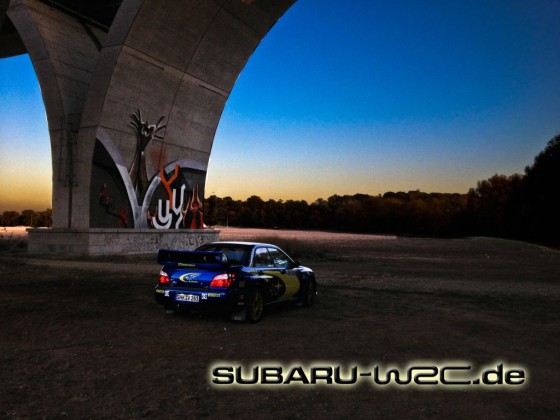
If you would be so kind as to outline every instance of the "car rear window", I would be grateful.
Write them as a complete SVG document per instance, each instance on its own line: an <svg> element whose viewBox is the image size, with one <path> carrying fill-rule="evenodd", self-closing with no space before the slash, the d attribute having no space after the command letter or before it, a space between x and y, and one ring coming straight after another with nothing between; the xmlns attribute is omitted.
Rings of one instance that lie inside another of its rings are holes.
<svg viewBox="0 0 560 420"><path fill-rule="evenodd" d="M250 248L245 246L237 245L216 245L211 244L207 245L204 245L198 248L199 251L219 251L225 254L229 262L233 264L245 264L247 260Z"/></svg>

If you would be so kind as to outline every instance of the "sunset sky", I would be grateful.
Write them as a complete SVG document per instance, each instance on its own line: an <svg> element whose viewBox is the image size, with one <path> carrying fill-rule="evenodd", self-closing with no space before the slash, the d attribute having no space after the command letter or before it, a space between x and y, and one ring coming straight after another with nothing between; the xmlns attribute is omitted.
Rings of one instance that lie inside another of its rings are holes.
<svg viewBox="0 0 560 420"><path fill-rule="evenodd" d="M299 0L267 35L248 63L229 98L215 139L208 172L206 195L231 196L242 200L254 194L264 199L304 199L310 202L336 194L377 194L389 191L464 192L495 173L506 174L520 173L560 130L560 2L556 0L477 0L465 2L435 1ZM0 60L0 211L29 209L42 210L50 206L52 170L47 125L39 87L27 55Z"/></svg>

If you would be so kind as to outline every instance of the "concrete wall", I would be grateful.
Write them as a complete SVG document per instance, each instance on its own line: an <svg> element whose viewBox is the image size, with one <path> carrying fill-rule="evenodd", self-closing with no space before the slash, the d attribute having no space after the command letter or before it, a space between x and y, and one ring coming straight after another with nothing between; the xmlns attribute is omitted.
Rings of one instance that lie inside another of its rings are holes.
<svg viewBox="0 0 560 420"><path fill-rule="evenodd" d="M205 243L219 240L219 230L163 230L159 231L138 229L28 229L28 249L29 253L48 254L58 254L74 256L127 255L149 253L155 253L160 249L192 250Z"/></svg>

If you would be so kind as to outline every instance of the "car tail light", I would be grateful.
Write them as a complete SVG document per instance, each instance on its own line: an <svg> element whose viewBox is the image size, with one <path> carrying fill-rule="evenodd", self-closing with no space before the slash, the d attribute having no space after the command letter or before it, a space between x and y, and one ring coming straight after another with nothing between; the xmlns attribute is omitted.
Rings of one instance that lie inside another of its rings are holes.
<svg viewBox="0 0 560 420"><path fill-rule="evenodd" d="M170 283L170 279L167 273L162 270L161 272L160 270L159 284L168 284Z"/></svg>
<svg viewBox="0 0 560 420"><path fill-rule="evenodd" d="M210 287L228 287L234 282L235 278L235 274L222 273L215 276L212 280L210 284Z"/></svg>

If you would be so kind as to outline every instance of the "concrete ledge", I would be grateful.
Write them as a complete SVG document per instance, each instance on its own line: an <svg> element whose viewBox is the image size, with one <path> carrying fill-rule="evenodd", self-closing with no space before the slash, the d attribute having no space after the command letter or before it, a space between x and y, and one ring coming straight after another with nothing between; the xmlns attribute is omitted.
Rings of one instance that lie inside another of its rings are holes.
<svg viewBox="0 0 560 420"><path fill-rule="evenodd" d="M195 249L202 244L218 240L220 231L211 229L195 230L116 229L70 229L54 228L50 229L41 228L37 229L28 229L28 253L70 255L74 256L85 255L125 255L151 253L163 248L189 250Z"/></svg>

